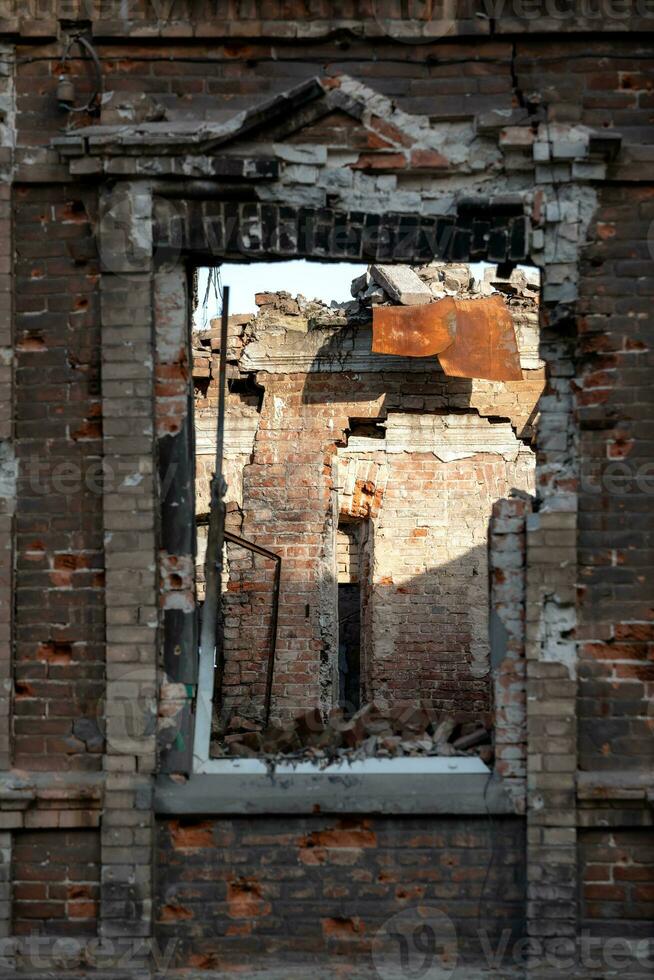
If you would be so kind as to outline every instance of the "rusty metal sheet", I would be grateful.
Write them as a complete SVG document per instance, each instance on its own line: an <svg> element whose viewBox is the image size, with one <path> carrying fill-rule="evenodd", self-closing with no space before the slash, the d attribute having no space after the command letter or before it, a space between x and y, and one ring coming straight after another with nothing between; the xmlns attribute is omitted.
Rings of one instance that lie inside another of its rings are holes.
<svg viewBox="0 0 654 980"><path fill-rule="evenodd" d="M452 345L439 353L439 360L444 371L448 376L475 378L497 381L509 381L522 380L519 354L512 317L502 296L496 294L491 296L477 299L445 299L438 302L438 306L447 303L453 303L456 310L456 333Z"/></svg>
<svg viewBox="0 0 654 980"><path fill-rule="evenodd" d="M523 380L512 317L503 297L496 295L474 299L445 298L423 306L399 307L374 307L373 312L373 352L414 357L437 356L446 375L500 381Z"/></svg>
<svg viewBox="0 0 654 980"><path fill-rule="evenodd" d="M431 303L426 305L400 307L390 306L373 308L373 332L372 351L377 353L414 357L434 356L453 343L456 326L456 312L453 307L439 312L440 303Z"/></svg>

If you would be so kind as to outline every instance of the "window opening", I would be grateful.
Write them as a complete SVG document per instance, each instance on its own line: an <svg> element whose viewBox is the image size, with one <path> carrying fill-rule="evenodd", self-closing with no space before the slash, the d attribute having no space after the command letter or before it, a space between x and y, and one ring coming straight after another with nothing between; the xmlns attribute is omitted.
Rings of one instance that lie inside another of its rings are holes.
<svg viewBox="0 0 654 980"><path fill-rule="evenodd" d="M283 263L239 266L245 310L231 305L227 331L223 474L227 484L221 599L224 650L212 676L211 757L259 756L327 759L345 756L483 753L488 760L493 707L489 633L487 532L493 502L514 492L532 493L535 467L532 428L545 373L538 351L538 283L531 272L437 263L422 267L357 267L294 261L287 279ZM198 533L197 601L203 603L203 551L217 409L218 318L196 309L193 332ZM343 274L338 299L308 298L299 291L320 292L324 268ZM487 337L515 338L515 351L500 363L482 349ZM233 267L226 265L210 281L229 285ZM197 290L215 301L200 269ZM426 337L435 349L420 358L415 353ZM459 338L469 338L456 349L450 336L454 317ZM258 289L274 273L274 288Z"/></svg>

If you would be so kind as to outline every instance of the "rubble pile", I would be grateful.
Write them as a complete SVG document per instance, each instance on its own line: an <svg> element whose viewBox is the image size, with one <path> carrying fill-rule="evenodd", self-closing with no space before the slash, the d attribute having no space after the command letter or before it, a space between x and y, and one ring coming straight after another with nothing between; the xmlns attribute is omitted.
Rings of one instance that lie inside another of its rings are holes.
<svg viewBox="0 0 654 980"><path fill-rule="evenodd" d="M256 293L255 298L258 314L230 314L228 333L228 358L236 361L252 333L259 327L306 332L313 330L352 327L371 323L373 306L424 305L446 297L479 298L502 292L510 309L516 313L522 308L534 312L538 302L539 284L537 271L515 269L508 278L498 277L496 268L486 268L481 279L475 278L469 265L436 262L419 266L397 265L370 265L364 273L353 280L351 286L352 300L327 304L318 299L309 300L300 294L295 297L285 291ZM199 378L210 377L210 353L218 348L218 320L216 326L210 330L196 332L194 336L194 376Z"/></svg>
<svg viewBox="0 0 654 980"><path fill-rule="evenodd" d="M483 278L477 280L467 264L433 263L420 266L393 266L371 265L365 273L353 280L351 290L354 301L361 307L370 307L378 305L423 305L448 297L471 298L489 296L497 292L503 293L510 306L513 299L524 299L531 305L537 302L539 287L537 271L515 269L508 278L499 278L495 268L485 268Z"/></svg>
<svg viewBox="0 0 654 980"><path fill-rule="evenodd" d="M273 757L302 759L327 762L331 761L407 756L460 756L477 755L485 762L492 762L491 732L487 719L461 721L454 715L436 715L420 707L400 705L385 709L373 702L348 717L342 708L333 708L325 719L318 708L305 712L287 724L273 722L263 729L255 722L240 719L241 730L228 735L212 746L212 755L220 757Z"/></svg>

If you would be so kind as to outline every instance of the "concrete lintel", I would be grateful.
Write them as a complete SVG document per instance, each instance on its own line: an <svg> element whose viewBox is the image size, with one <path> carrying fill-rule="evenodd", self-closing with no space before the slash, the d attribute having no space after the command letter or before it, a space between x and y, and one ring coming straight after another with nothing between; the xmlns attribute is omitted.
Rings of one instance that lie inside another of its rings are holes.
<svg viewBox="0 0 654 980"><path fill-rule="evenodd" d="M182 784L166 776L158 776L155 789L155 811L160 815L209 814L255 815L260 814L351 814L355 813L413 815L448 814L455 815L494 814L514 814L515 808L508 793L500 781L489 773L420 775L382 774L346 775L318 772L314 774L197 774Z"/></svg>

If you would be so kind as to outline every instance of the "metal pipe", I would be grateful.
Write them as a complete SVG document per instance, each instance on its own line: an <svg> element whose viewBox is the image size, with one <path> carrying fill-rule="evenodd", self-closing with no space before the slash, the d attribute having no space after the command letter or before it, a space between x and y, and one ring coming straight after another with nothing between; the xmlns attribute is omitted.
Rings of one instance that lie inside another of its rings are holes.
<svg viewBox="0 0 654 980"><path fill-rule="evenodd" d="M224 425L225 421L226 399L226 374L228 327L229 286L224 286L223 290L219 361L219 393L216 452L216 479L222 484L223 472ZM223 490L221 497L225 495Z"/></svg>
<svg viewBox="0 0 654 980"><path fill-rule="evenodd" d="M264 707L264 720L266 725L268 725L270 718L272 695L272 689L275 665L278 624L279 602L281 574L281 558L277 556L275 571L274 587L273 592L273 609L271 623L271 638L268 661Z"/></svg>
<svg viewBox="0 0 654 980"><path fill-rule="evenodd" d="M208 536L205 564L205 598L202 610L198 688L197 711L201 718L196 718L196 731L199 726L210 733L213 713L214 691L220 691L220 678L216 676L216 668L222 660L222 629L218 628L222 618L219 611L220 605L222 570L222 557L224 541L225 507L224 498L226 490L223 474L223 460L226 376L226 353L228 326L229 288L225 286L223 293L221 328L219 382L219 406L217 428L215 470L211 485L211 499Z"/></svg>
<svg viewBox="0 0 654 980"><path fill-rule="evenodd" d="M273 605L268 656L264 708L264 715L265 723L268 724L270 716L272 697L272 687L274 675L276 653L282 560L280 555L273 552L230 532L224 530L224 540L228 541L271 560L275 562L275 575L273 587ZM196 521L197 525L207 525L211 516L206 514L197 516Z"/></svg>

